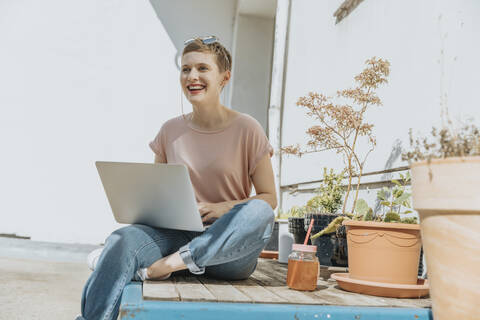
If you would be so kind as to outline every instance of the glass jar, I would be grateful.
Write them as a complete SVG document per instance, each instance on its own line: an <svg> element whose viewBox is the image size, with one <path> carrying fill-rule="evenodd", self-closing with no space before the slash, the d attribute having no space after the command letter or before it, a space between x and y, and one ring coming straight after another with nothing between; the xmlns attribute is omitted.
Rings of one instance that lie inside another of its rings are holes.
<svg viewBox="0 0 480 320"><path fill-rule="evenodd" d="M293 244L291 253L288 258L287 285L290 288L297 290L308 291L314 291L317 287L317 282L319 271L319 263L316 254L317 247L312 245Z"/></svg>

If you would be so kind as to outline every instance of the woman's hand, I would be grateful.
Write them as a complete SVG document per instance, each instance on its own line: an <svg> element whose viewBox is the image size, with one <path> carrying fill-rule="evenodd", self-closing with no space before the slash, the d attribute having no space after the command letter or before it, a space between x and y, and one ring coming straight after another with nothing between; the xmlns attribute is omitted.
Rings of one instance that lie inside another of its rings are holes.
<svg viewBox="0 0 480 320"><path fill-rule="evenodd" d="M215 220L219 218L232 209L233 207L229 202L211 203L204 202L200 202L198 205L199 211L202 218L202 222L206 222L211 220Z"/></svg>

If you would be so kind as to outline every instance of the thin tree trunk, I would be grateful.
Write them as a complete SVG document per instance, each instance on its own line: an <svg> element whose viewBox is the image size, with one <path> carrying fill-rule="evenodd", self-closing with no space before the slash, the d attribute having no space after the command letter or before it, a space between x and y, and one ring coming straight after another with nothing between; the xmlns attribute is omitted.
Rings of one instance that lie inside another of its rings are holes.
<svg viewBox="0 0 480 320"><path fill-rule="evenodd" d="M359 161L357 157L356 159L359 167L359 172L355 197L354 200L352 210L352 214L354 213L355 207L357 201L359 189L360 182L362 174L363 166ZM356 142L358 136L358 132L360 125L359 125L355 128L356 132L354 139L351 150L352 154L354 154L354 150ZM364 103L364 106L362 107L361 116L362 122L363 120L363 115L368 105L367 103ZM367 94L371 93L370 92L370 87L367 91Z"/></svg>
<svg viewBox="0 0 480 320"><path fill-rule="evenodd" d="M350 149L348 160L349 180L346 194L342 211L343 214L345 214L345 209L351 188L352 182L352 158L354 154L355 150L354 152L356 142L358 135L358 128L356 128L355 136L353 141L352 146ZM354 211L352 210L351 214L354 214Z"/></svg>
<svg viewBox="0 0 480 320"><path fill-rule="evenodd" d="M348 166L349 179L347 189L345 196L342 210L342 214L345 214L345 210L351 187L352 176L351 163L351 156L352 158L351 154L349 157Z"/></svg>
<svg viewBox="0 0 480 320"><path fill-rule="evenodd" d="M358 197L360 182L362 176L363 168L364 167L360 167L359 172L357 184L355 196L353 204L353 208L352 210L356 209L355 208Z"/></svg>

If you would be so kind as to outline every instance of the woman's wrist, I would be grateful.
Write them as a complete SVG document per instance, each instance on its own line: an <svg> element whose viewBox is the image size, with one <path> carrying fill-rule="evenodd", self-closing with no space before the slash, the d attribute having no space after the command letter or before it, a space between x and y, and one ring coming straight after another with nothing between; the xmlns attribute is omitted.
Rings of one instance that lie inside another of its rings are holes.
<svg viewBox="0 0 480 320"><path fill-rule="evenodd" d="M247 200L233 200L231 201L226 201L227 205L229 209L228 211L232 209L233 209L234 206L241 203L245 202Z"/></svg>

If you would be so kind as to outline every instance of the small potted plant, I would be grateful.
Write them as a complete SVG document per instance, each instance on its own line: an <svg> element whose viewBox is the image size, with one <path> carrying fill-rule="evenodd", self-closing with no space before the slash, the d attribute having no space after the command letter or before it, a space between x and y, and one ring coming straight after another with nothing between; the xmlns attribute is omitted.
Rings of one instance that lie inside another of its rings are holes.
<svg viewBox="0 0 480 320"><path fill-rule="evenodd" d="M332 169L329 171L324 167L323 179L318 189L316 190L318 194L307 202L304 225L305 231L308 230L311 220L314 219L312 227L312 234L317 233L325 228L334 220L339 216L338 212L343 203L343 196L345 192L342 186L342 182L344 175L344 171L336 175ZM330 266L337 263L331 259L335 250L335 239L330 235L324 235L311 240L313 245L317 245L317 255L321 265Z"/></svg>
<svg viewBox="0 0 480 320"><path fill-rule="evenodd" d="M319 124L311 127L306 131L310 138L304 151L299 145L280 148L283 153L296 155L300 157L304 154L327 151L334 151L342 156L345 164L345 170L347 177L347 182L341 215L334 218L329 229L320 231L311 239L315 239L334 231L348 215L346 208L354 183L353 179L356 178L356 186L351 213L356 206L363 170L368 156L375 149L376 141L372 131L373 125L365 121L366 112L372 107L382 105L381 101L375 91L381 85L386 83L390 70L390 65L388 61L374 57L366 61L367 67L354 78L357 84L355 88L345 89L337 92L337 99L351 101L351 103L340 101L336 103L332 102L332 98L325 95L312 92L307 96L299 98L297 105L307 108L307 114L317 120ZM368 148L362 152L358 149L358 142L363 139Z"/></svg>
<svg viewBox="0 0 480 320"><path fill-rule="evenodd" d="M410 180L410 174L400 174L401 180L391 180L395 185L394 189L383 188L377 192L377 198L381 205L381 210L375 214L364 199L359 199L356 204L355 215L350 219L345 219L342 224L346 226L348 248L349 278L391 284L418 285L418 270L421 246L420 228L417 223L417 218L413 216L405 216L412 213L410 204L411 193L407 192L406 187Z"/></svg>
<svg viewBox="0 0 480 320"><path fill-rule="evenodd" d="M419 212L421 230L429 280L431 284L431 294L434 319L475 319L478 314L477 305L480 300L480 183L480 130L471 120L455 126L451 120L447 120L445 126L440 129L433 128L430 137L414 138L410 129L411 150L403 154L403 160L409 160L412 174L413 207Z"/></svg>
<svg viewBox="0 0 480 320"><path fill-rule="evenodd" d="M303 244L306 236L306 233L304 225L304 219L306 208L305 206L300 207L298 206L294 206L287 212L288 220L288 229L290 233L294 235L294 242L298 244ZM310 239L308 241L310 244Z"/></svg>

